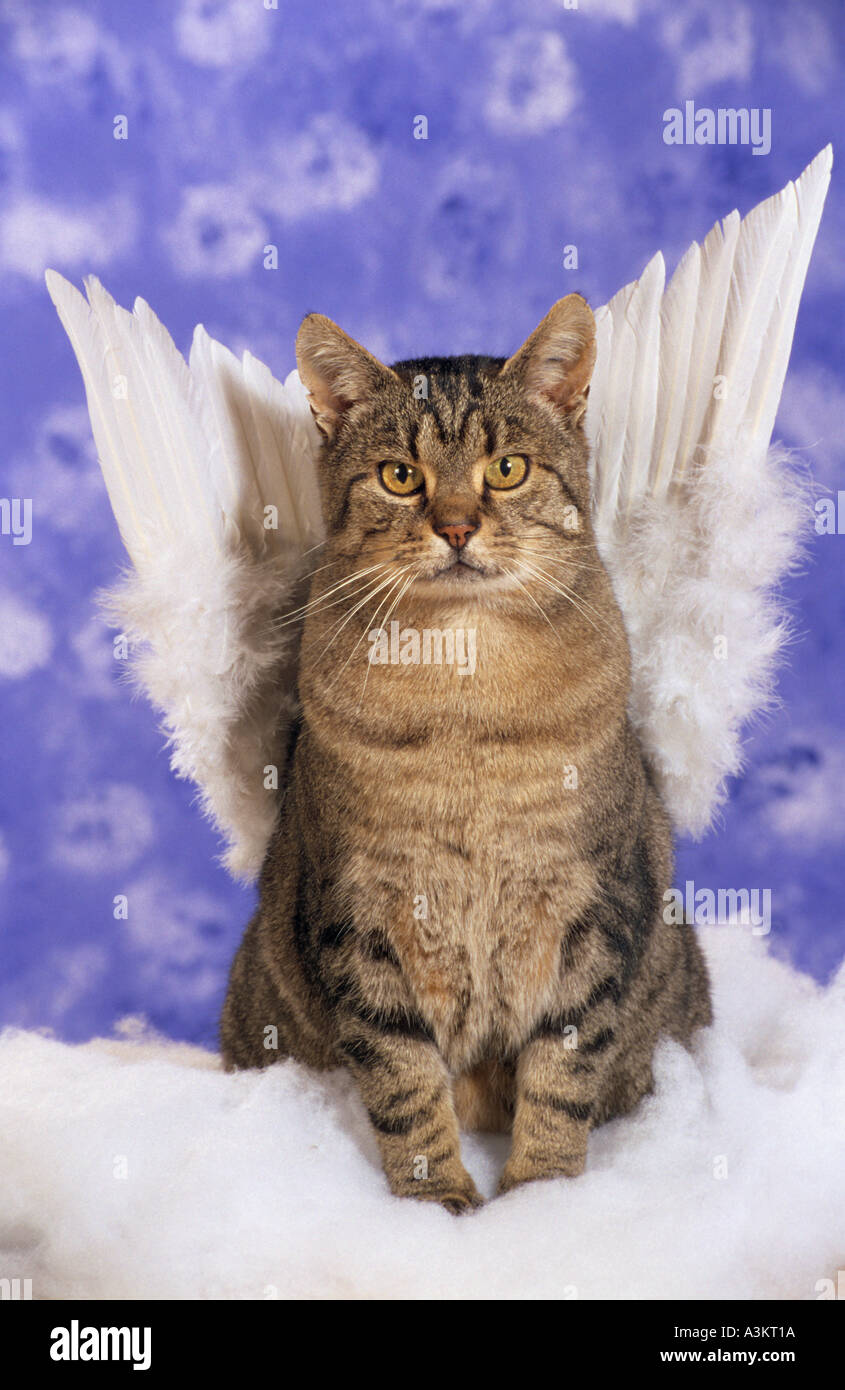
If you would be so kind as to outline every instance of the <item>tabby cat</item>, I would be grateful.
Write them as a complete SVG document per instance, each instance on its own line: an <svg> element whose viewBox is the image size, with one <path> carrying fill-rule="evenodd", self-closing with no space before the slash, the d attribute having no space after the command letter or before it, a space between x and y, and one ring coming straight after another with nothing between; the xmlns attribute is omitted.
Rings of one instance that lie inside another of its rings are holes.
<svg viewBox="0 0 845 1390"><path fill-rule="evenodd" d="M595 354L594 316L580 295L560 299L513 357L426 358L385 366L323 315L306 316L297 338L297 363L321 436L320 482L328 539L315 566L302 630L298 683L302 714L291 743L277 825L261 875L260 904L234 960L220 1029L226 1067L260 1067L287 1056L317 1068L348 1066L369 1114L391 1190L461 1211L482 1201L460 1153L459 1128L511 1131L512 1145L499 1188L582 1172L591 1128L634 1107L652 1085L652 1055L661 1032L685 1043L711 1016L706 968L692 930L663 923L663 894L673 877L670 825L628 714L629 650L623 621L592 533L584 411ZM475 633L477 662L472 674L449 659L448 634ZM375 662L375 637L396 627L404 656Z"/></svg>

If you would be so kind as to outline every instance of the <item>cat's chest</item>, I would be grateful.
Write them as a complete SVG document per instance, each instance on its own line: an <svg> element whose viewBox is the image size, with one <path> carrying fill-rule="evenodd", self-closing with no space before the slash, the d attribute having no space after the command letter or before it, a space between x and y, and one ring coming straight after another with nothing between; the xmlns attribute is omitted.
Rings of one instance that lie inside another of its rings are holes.
<svg viewBox="0 0 845 1390"><path fill-rule="evenodd" d="M399 717L393 692L374 686L375 697L359 716L365 723L343 722L329 705L311 706L307 714L327 771L325 794L343 784L343 802L335 822L340 843L340 902L350 905L361 928L377 924L388 936L417 1007L434 1029L441 1052L454 1067L476 1055L488 1038L520 1046L532 1024L548 1009L559 991L562 934L596 897L595 874L590 857L591 829L607 775L607 753L617 712L597 697L590 702L580 684L560 689L555 681L494 682L479 670L474 676L447 675L452 689L466 692L452 706L418 690L404 717ZM310 778L308 796L324 807L323 789ZM338 840L325 839L326 855L338 862Z"/></svg>
<svg viewBox="0 0 845 1390"><path fill-rule="evenodd" d="M463 814L417 825L412 835L397 837L390 853L380 853L376 843L360 844L350 860L348 882L355 885L356 917L381 923L395 951L416 1004L433 1027L442 1053L455 1068L471 1060L489 1039L510 1039L518 1047L535 1020L549 1007L559 991L562 939L567 923L579 916L596 894L595 877L589 861L578 851L576 824L564 801L555 801L553 784L535 790L535 798L504 792L487 806L465 805Z"/></svg>
<svg viewBox="0 0 845 1390"><path fill-rule="evenodd" d="M431 893L420 897L412 925L400 919L390 927L406 973L421 1009L433 1023L445 1056L456 1065L471 1060L486 1042L495 1038L509 1040L518 1048L535 1021L551 1007L560 989L561 943L566 924L578 916L595 892L590 866L572 859L548 857L542 863L528 855L520 862L497 859L483 860L460 876L454 888L436 882Z"/></svg>

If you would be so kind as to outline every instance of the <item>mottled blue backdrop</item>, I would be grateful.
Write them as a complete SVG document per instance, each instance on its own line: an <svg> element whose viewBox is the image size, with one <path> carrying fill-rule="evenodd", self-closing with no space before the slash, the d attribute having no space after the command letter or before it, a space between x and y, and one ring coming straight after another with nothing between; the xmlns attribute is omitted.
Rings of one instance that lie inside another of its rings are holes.
<svg viewBox="0 0 845 1390"><path fill-rule="evenodd" d="M75 280L94 270L123 304L143 294L185 348L197 320L238 352L247 346L281 375L293 366L293 334L304 311L323 310L387 359L424 353L513 350L555 298L576 287L599 305L662 248L671 268L687 245L736 205L743 212L787 182L842 128L843 0L475 0L277 0L100 0L68 6L52 0L0 0L0 306L4 336L0 496L34 499L31 544L0 534L0 1021L53 1029L68 1040L106 1031L124 1014L142 1014L169 1035L212 1042L229 960L254 901L218 868L216 838L198 816L190 787L173 780L152 711L120 685L109 633L95 614L94 591L113 580L123 554L94 455L78 368L42 283L48 264ZM700 845L681 845L679 876L702 886L771 888L774 947L822 979L843 955L843 831L844 535L816 537L804 572L790 585L799 633L780 683L783 706L749 734L750 770L735 785L721 825ZM805 451L821 488L843 487L843 196L838 168L808 279L777 435ZM744 147L668 147L662 140L664 110L692 98L698 105L771 108L772 151L763 157ZM114 919L115 896L127 895L129 918ZM577 246L578 269L564 269L564 246ZM427 117L428 139L413 139L414 117ZM278 269L264 268L267 245L278 246ZM115 139L115 117L125 116L127 139Z"/></svg>

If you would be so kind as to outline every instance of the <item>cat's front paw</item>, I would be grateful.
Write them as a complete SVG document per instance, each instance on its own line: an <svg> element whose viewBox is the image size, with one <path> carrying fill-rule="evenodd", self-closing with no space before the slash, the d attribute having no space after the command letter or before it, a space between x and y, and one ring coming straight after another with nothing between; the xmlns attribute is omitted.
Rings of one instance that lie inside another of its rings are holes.
<svg viewBox="0 0 845 1390"><path fill-rule="evenodd" d="M460 1215L466 1212L479 1208L484 1205L484 1200L473 1184L469 1189L452 1191L444 1193L435 1199L450 1212L455 1215Z"/></svg>
<svg viewBox="0 0 845 1390"><path fill-rule="evenodd" d="M423 1190L418 1189L407 1194L426 1201L436 1202L455 1215L460 1215L481 1207L485 1202L467 1173L466 1180L459 1183L425 1184Z"/></svg>
<svg viewBox="0 0 845 1390"><path fill-rule="evenodd" d="M469 1173L462 1169L454 1174L444 1175L438 1179L424 1179L401 1185L401 1189L393 1188L396 1195L412 1197L419 1200L438 1203L456 1216L478 1208L484 1204L484 1199L477 1189Z"/></svg>
<svg viewBox="0 0 845 1390"><path fill-rule="evenodd" d="M509 1159L501 1175L496 1194L502 1196L514 1188L529 1182L549 1180L564 1177L577 1177L584 1171L586 1154L575 1154L570 1156L547 1161L519 1159Z"/></svg>

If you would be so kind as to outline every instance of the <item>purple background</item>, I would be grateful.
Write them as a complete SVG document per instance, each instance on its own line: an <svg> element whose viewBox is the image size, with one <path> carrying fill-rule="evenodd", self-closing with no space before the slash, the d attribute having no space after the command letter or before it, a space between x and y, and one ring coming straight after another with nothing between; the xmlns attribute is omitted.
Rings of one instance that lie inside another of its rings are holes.
<svg viewBox="0 0 845 1390"><path fill-rule="evenodd" d="M304 311L323 310L386 359L430 352L510 353L558 296L576 287L598 306L662 248L672 269L685 247L736 205L744 213L795 175L842 127L842 1L582 0L576 11L557 0L358 0L358 4L247 0L117 0L78 4L0 3L0 301L5 339L0 495L33 498L35 531L28 548L0 535L0 1021L47 1028L72 1041L107 1031L126 1013L142 1013L166 1034L212 1043L228 965L254 900L216 865L217 841L197 813L191 788L173 779L153 712L121 686L109 632L95 615L94 592L114 579L123 557L92 447L78 368L42 283L46 264L76 280L94 270L122 303L146 297L184 350L197 320L238 352L248 346L279 375L291 369L294 332ZM749 763L716 830L702 843L681 845L679 876L702 886L772 889L773 947L823 979L842 956L845 620L841 580L844 537L814 537L804 571L790 586L798 634L780 681L781 707L749 733ZM836 171L807 285L776 435L803 450L821 489L841 486L843 288L841 176ZM773 144L768 158L739 147L666 147L661 113L691 97L700 105L771 107ZM563 270L564 245L578 245L580 269ZM262 267L265 244L279 246L279 270ZM413 117L428 117L428 141L412 139ZM128 140L113 139L115 115L128 116ZM128 920L113 918L116 894L129 897Z"/></svg>

